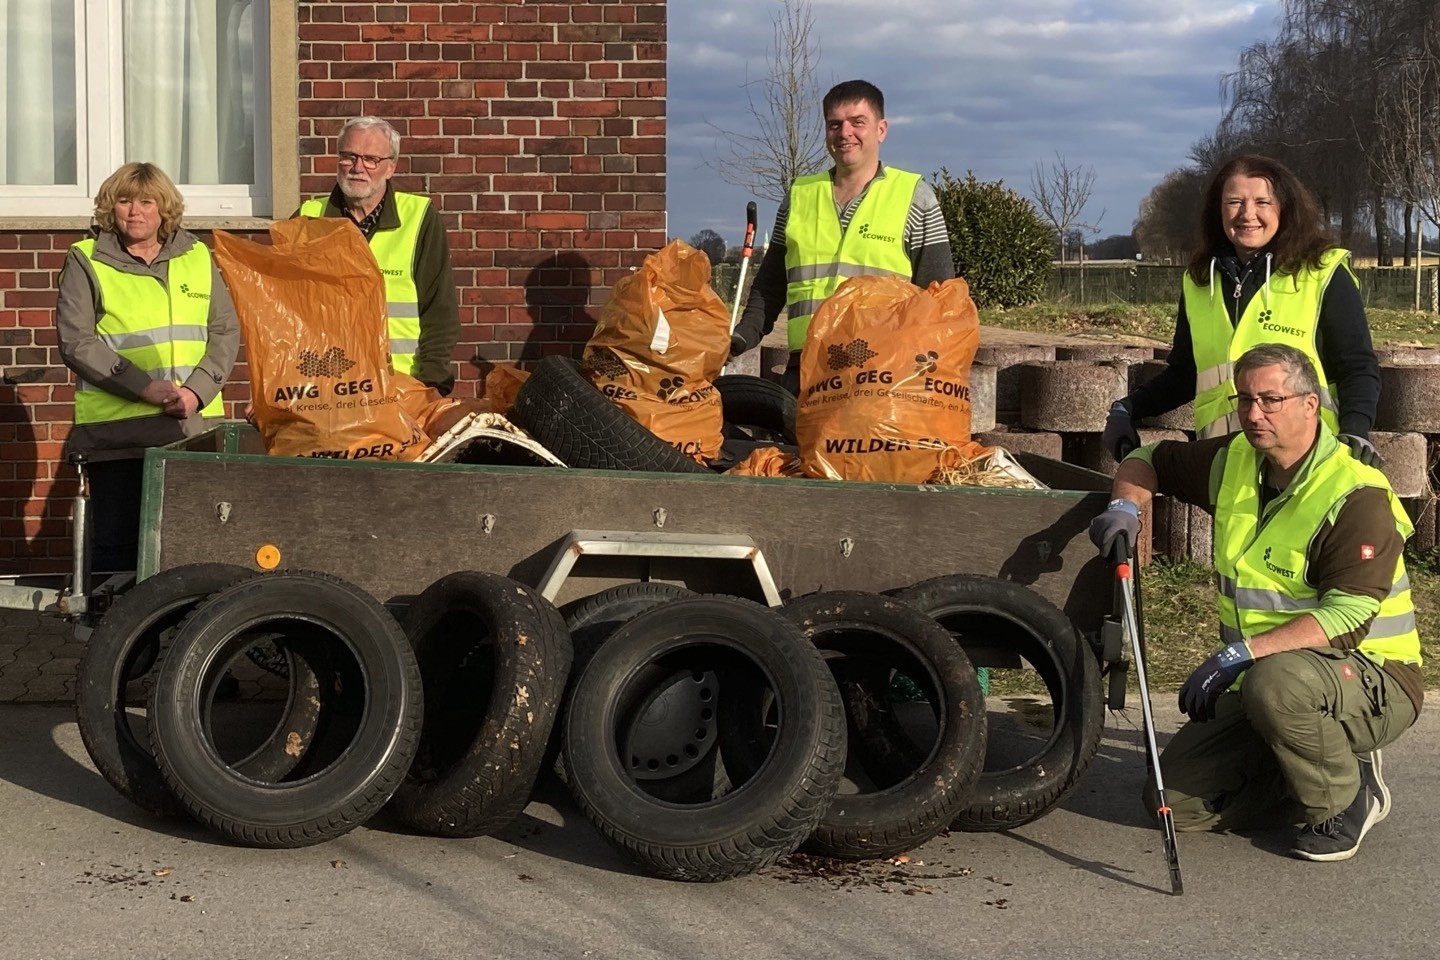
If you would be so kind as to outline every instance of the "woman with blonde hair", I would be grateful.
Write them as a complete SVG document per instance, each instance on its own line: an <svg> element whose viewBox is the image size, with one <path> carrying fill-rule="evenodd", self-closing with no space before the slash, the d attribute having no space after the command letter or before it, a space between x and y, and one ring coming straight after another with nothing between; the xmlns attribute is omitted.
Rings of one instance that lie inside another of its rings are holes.
<svg viewBox="0 0 1440 960"><path fill-rule="evenodd" d="M130 161L104 180L95 199L95 225L88 236L71 247L60 275L56 320L61 358L77 377L73 426L67 439L68 452L86 455L94 519L92 570L134 570L138 546L141 478L144 450L200 433L224 417L221 390L238 353L239 329L233 305L207 247L181 225L183 198L169 177L155 164Z"/></svg>

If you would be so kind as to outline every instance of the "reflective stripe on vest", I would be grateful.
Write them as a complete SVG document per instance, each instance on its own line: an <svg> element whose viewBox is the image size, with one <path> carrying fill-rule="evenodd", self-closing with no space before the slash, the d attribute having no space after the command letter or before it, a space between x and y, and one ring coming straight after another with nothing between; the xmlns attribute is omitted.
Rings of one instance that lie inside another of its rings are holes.
<svg viewBox="0 0 1440 960"><path fill-rule="evenodd" d="M1200 288L1186 272L1182 284L1186 315L1190 327L1197 375L1194 410L1196 435L1202 439L1240 431L1241 426L1234 402L1233 363L1249 349L1263 343L1283 343L1300 349L1313 363L1322 382L1320 397L1322 420L1338 433L1338 416L1333 385L1318 356L1316 334L1322 298L1337 267L1348 269L1349 251L1335 248L1323 253L1319 271L1303 267L1299 274L1277 274L1251 298L1238 324L1231 325L1228 298L1221 293L1217 284Z"/></svg>
<svg viewBox="0 0 1440 960"><path fill-rule="evenodd" d="M829 172L797 178L790 191L790 207L785 229L787 288L788 341L791 352L803 349L812 314L849 277L865 275L897 276L907 280L913 277L913 267L903 243L904 230L920 175L886 166L884 176L872 181L844 231L840 226Z"/></svg>
<svg viewBox="0 0 1440 960"><path fill-rule="evenodd" d="M418 349L420 329L418 295L413 276L413 269L420 227L430 201L424 196L393 191L391 195L400 224L398 228L376 230L368 241L384 278L387 304L387 327L392 365L397 372L413 375L417 373L415 355ZM317 218L324 215L328 200L323 198L308 200L300 206L300 215Z"/></svg>
<svg viewBox="0 0 1440 960"><path fill-rule="evenodd" d="M1381 472L1361 463L1324 427L1311 460L1283 493L1260 512L1260 456L1243 436L1236 437L1228 447L1218 499L1215 526L1216 581L1223 642L1251 639L1323 604L1306 577L1310 545L1324 523L1351 492L1366 485L1386 490L1397 531L1406 539L1414 528ZM1397 561L1392 584L1358 649L1378 663L1391 659L1420 663L1421 653L1408 575L1402 558Z"/></svg>
<svg viewBox="0 0 1440 960"><path fill-rule="evenodd" d="M94 258L95 241L87 238L72 247L87 258L99 284L102 313L96 324L96 335L119 355L154 380L167 380L182 386L204 357L207 349L213 273L210 252L204 244L197 242L185 253L166 262L164 283L155 277L124 272ZM163 411L154 404L127 400L79 377L75 399L75 424L103 423L159 415ZM223 399L218 393L199 413L206 417L223 417Z"/></svg>

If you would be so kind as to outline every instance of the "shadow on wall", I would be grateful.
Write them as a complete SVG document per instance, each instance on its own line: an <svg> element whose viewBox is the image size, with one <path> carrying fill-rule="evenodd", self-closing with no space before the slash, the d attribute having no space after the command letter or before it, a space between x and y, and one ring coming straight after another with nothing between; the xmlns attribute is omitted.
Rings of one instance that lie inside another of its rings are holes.
<svg viewBox="0 0 1440 960"><path fill-rule="evenodd" d="M599 273L585 257L572 251L551 253L532 268L525 279L524 296L530 324L523 339L510 352L511 361L527 368L544 356L559 355L579 356L594 329L598 314L589 307ZM482 384L496 364L495 360L477 352L470 361L479 369Z"/></svg>
<svg viewBox="0 0 1440 960"><path fill-rule="evenodd" d="M65 410L64 422L36 422L49 419L32 415L59 402L54 389L67 383L68 375L62 367L9 367L0 378L0 438L5 452L0 464L0 546L0 572L19 575L66 572L69 568L69 519L77 484L75 471L64 461L64 434L68 431L69 411Z"/></svg>

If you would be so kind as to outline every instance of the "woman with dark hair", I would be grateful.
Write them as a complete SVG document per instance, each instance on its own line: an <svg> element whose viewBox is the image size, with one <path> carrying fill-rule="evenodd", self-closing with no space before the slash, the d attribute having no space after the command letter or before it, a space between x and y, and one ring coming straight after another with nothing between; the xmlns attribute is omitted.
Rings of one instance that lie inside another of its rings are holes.
<svg viewBox="0 0 1440 960"><path fill-rule="evenodd" d="M1222 436L1240 430L1231 371L1234 360L1260 343L1284 343L1302 350L1322 374L1321 418L1368 465L1379 459L1368 439L1379 397L1379 371L1357 282L1349 264L1350 252L1333 245L1314 197L1286 166L1265 156L1241 156L1226 163L1209 183L1200 216L1200 243L1184 276L1174 338L1165 370L1111 407L1102 441L1115 459L1140 443L1133 421L1168 412L1194 399L1196 437Z"/></svg>
<svg viewBox="0 0 1440 960"><path fill-rule="evenodd" d="M184 200L170 178L155 164L128 162L103 181L95 200L95 226L88 237L71 246L60 276L56 317L60 356L77 377L74 407L75 423L67 438L68 451L86 455L94 520L92 570L134 570L137 556L144 449L167 444L206 430L223 418L221 390L239 351L239 329L234 307L206 246L180 225Z"/></svg>

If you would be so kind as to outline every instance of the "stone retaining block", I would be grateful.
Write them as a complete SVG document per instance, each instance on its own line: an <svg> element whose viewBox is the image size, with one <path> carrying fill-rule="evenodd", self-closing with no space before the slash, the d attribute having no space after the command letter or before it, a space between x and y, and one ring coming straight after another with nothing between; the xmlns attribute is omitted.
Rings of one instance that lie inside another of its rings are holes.
<svg viewBox="0 0 1440 960"><path fill-rule="evenodd" d="M1118 465L1105 448L1100 434L1067 434L1062 437L1062 443L1065 454L1064 461L1113 476ZM1138 431L1142 445L1167 440L1186 442L1189 438L1183 431L1143 428Z"/></svg>
<svg viewBox="0 0 1440 960"><path fill-rule="evenodd" d="M1380 430L1405 432L1410 431L1430 433L1440 432L1440 364L1417 365L1382 365L1380 369L1381 379L1381 391L1374 427Z"/></svg>
<svg viewBox="0 0 1440 960"><path fill-rule="evenodd" d="M970 368L969 379L971 407L971 433L994 430L997 422L996 417L997 368L991 365L975 363Z"/></svg>
<svg viewBox="0 0 1440 960"><path fill-rule="evenodd" d="M1436 364L1440 364L1440 348L1407 347L1390 346L1375 348L1375 353L1381 365L1406 366Z"/></svg>
<svg viewBox="0 0 1440 960"><path fill-rule="evenodd" d="M981 345L977 350L975 362L997 368L995 409L1002 420L1012 413L1017 415L1021 408L1020 372L1019 365L1035 361L1050 361L1055 359L1055 348L1051 346L1019 344L999 344L995 345Z"/></svg>
<svg viewBox="0 0 1440 960"><path fill-rule="evenodd" d="M1139 426L1176 430L1194 430L1194 409L1192 401L1176 409L1154 417L1143 418L1138 422ZM1128 372L1129 376L1128 393L1133 393L1142 385L1160 374L1168 365L1163 360L1145 361L1131 365Z"/></svg>
<svg viewBox="0 0 1440 960"><path fill-rule="evenodd" d="M1056 346L1054 360L1079 360L1095 362L1115 361L1129 363L1139 362L1153 359L1154 347L1122 344L1078 344L1070 346Z"/></svg>
<svg viewBox="0 0 1440 960"><path fill-rule="evenodd" d="M1082 361L1055 361L1043 363L1028 363L1021 366L1021 424L1028 429L1074 433L1102 431L1110 405L1127 393L1129 364L1119 362L1097 363Z"/></svg>
<svg viewBox="0 0 1440 960"><path fill-rule="evenodd" d="M1025 452L1063 461L1062 439L1059 433L1002 430L998 429L974 434L974 440L985 445L1002 447L1012 452Z"/></svg>
<svg viewBox="0 0 1440 960"><path fill-rule="evenodd" d="M1154 501L1154 527L1152 539L1154 553L1176 559L1185 558L1209 567L1213 562L1213 518L1202 509L1168 497L1157 497Z"/></svg>
<svg viewBox="0 0 1440 960"><path fill-rule="evenodd" d="M1382 470L1397 495L1402 498L1428 496L1430 489L1430 453L1425 436L1421 433L1372 431L1369 438L1385 461Z"/></svg>

